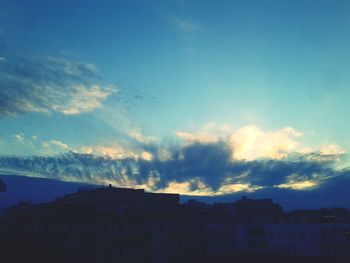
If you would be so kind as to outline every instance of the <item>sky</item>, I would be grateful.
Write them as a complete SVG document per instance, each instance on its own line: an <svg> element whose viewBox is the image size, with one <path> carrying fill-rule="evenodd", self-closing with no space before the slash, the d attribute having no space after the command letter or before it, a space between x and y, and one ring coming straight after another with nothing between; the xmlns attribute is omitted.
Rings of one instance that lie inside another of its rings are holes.
<svg viewBox="0 0 350 263"><path fill-rule="evenodd" d="M350 176L348 153L350 149L349 100L350 94L350 2L338 0L197 1L193 0L150 1L78 1L0 0L0 170L35 177L57 178L61 180L131 187L142 187L149 191L170 192L198 195L223 195L244 191L248 192L278 188L302 191L316 191L333 180L349 182Z"/></svg>

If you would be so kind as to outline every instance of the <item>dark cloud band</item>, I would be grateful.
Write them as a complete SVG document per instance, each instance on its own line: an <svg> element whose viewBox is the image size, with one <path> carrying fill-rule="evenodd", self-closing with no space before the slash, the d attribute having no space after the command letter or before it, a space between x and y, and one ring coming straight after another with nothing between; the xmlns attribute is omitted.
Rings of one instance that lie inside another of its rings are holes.
<svg viewBox="0 0 350 263"><path fill-rule="evenodd" d="M0 158L0 168L25 172L39 176L71 181L95 183L113 183L120 186L133 187L147 186L152 190L159 190L167 188L172 183L188 183L191 191L200 190L203 184L214 193L219 192L227 185L251 185L263 188L274 187L282 187L300 189L304 187L318 186L336 178L348 178L350 174L349 170L334 170L332 161L315 158L315 152L312 159L305 155L298 158L277 160L236 161L232 160L232 150L223 142L205 144L197 143L181 147L173 148L170 152L169 158L165 160L159 157L157 148L148 146L147 150L154 157L150 160L126 158L117 160L104 156L99 156L91 154L69 153L63 155L43 157L38 156L26 157L8 157L4 156Z"/></svg>

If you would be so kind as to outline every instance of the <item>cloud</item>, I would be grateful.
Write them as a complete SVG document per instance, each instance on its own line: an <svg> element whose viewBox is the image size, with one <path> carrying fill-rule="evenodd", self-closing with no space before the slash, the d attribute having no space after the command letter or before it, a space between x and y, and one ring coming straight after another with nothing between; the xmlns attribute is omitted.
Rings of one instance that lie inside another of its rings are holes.
<svg viewBox="0 0 350 263"><path fill-rule="evenodd" d="M135 140L141 143L146 144L154 143L159 140L158 139L154 137L150 136L146 136L137 131L133 130L134 131L129 132L129 136Z"/></svg>
<svg viewBox="0 0 350 263"><path fill-rule="evenodd" d="M43 142L42 145L44 148L49 148L53 146L61 149L66 150L70 149L70 147L66 144L60 141L56 140L52 140L48 142Z"/></svg>
<svg viewBox="0 0 350 263"><path fill-rule="evenodd" d="M60 112L66 115L74 115L79 114L85 112L89 112L101 107L102 103L111 93L112 89L108 88L103 89L96 85L91 86L88 88L85 86L80 84L78 85L71 85L71 91L66 96L66 105L58 104L52 104L52 109L55 111Z"/></svg>
<svg viewBox="0 0 350 263"><path fill-rule="evenodd" d="M153 159L153 154L150 152L144 149L137 149L133 147L130 146L128 147L121 144L114 143L110 143L110 145L103 145L87 146L81 147L78 151L74 151L78 153L79 153L95 155L99 156L103 156L107 158L111 158L115 160L119 160L128 159L136 160L141 159L149 161Z"/></svg>
<svg viewBox="0 0 350 263"><path fill-rule="evenodd" d="M333 144L329 144L331 145L325 145L320 147L320 151L319 149L320 154L325 155L341 155L345 153L344 149L343 149L337 145Z"/></svg>
<svg viewBox="0 0 350 263"><path fill-rule="evenodd" d="M34 142L38 140L38 136L35 135L29 136L22 132L19 133L10 135L14 140L22 145L32 145L33 143Z"/></svg>
<svg viewBox="0 0 350 263"><path fill-rule="evenodd" d="M101 81L95 66L91 64L55 58L39 57L30 57L10 56L0 60L0 116L13 116L33 112L47 113L54 112L58 112L67 115L74 115L92 111L102 106L102 104L116 89L112 86L101 86Z"/></svg>
<svg viewBox="0 0 350 263"><path fill-rule="evenodd" d="M34 135L30 136L21 132L20 133L11 135L15 142L16 142L15 147L17 151L21 154L38 154L51 155L66 152L74 149L69 146L69 145L61 141L53 139L46 141L41 141L38 136ZM11 144L8 144L8 147L12 148Z"/></svg>
<svg viewBox="0 0 350 263"><path fill-rule="evenodd" d="M175 16L171 16L169 17L170 23L179 37L184 41L185 45L186 45L185 50L189 52L192 52L194 47L193 45L199 37L200 36L205 32L204 28L198 23L193 20L192 18L188 17Z"/></svg>
<svg viewBox="0 0 350 263"><path fill-rule="evenodd" d="M214 122L208 122L198 129L198 131L193 132L183 131L179 131L175 132L175 135L180 139L187 143L193 143L197 142L202 143L214 143L220 141L218 140L223 140L227 139L229 133L230 134L233 130L233 128L228 124L227 123L221 124Z"/></svg>
<svg viewBox="0 0 350 263"><path fill-rule="evenodd" d="M335 156L332 161L315 157L323 155L317 151L311 154L316 158L309 158L309 154L301 154L294 155L290 158L251 160L232 159L235 150L228 141L218 140L220 141L209 143L196 142L189 144L167 146L167 158L163 158L160 146L146 144L142 147L137 149L125 148L116 145L88 147L77 152L71 152L54 156L36 156L26 157L4 156L0 157L0 168L4 170L17 171L22 174L27 173L35 176L53 178L68 181L85 182L99 184L112 184L117 186L143 188L150 191L161 192L178 192L182 194L220 196L240 192L254 192L264 189L316 190L326 185L335 178L340 178L350 175L350 170L341 170L333 168L337 158ZM64 143L56 141L50 143L62 148L66 147ZM292 132L284 130L284 134Z"/></svg>
<svg viewBox="0 0 350 263"><path fill-rule="evenodd" d="M13 134L12 136L17 142L22 143L24 142L25 138L25 137L24 133L20 133L18 134Z"/></svg>
<svg viewBox="0 0 350 263"><path fill-rule="evenodd" d="M313 188L318 185L318 183L313 181L307 180L304 181L290 182L278 185L277 187L282 188L288 188L298 190L310 189Z"/></svg>
<svg viewBox="0 0 350 263"><path fill-rule="evenodd" d="M32 156L28 157L4 156L0 157L0 169L15 171L41 177L46 177L69 181L73 181L100 184L112 184L117 186L143 188L150 191L161 192L178 192L182 194L219 196L240 192L254 192L266 189L314 190L325 185L334 178L350 172L338 166L339 160L345 155L345 151L334 144L323 145L317 149L305 148L298 140L304 135L295 129L287 127L274 131L267 131L255 126L245 126L235 130L228 126L222 127L215 123L208 123L195 132L188 132L182 131L175 133L180 140L170 143L165 143L156 138L144 135L132 129L127 135L127 140L107 141L103 143L76 148L56 139L42 142L44 156ZM19 138L27 141L32 137L19 134Z"/></svg>
<svg viewBox="0 0 350 263"><path fill-rule="evenodd" d="M173 21L178 30L188 34L195 34L203 31L202 27L195 23L189 19L182 18L178 17L173 17Z"/></svg>
<svg viewBox="0 0 350 263"><path fill-rule="evenodd" d="M291 152L296 151L299 145L295 139L304 135L292 128L288 127L282 129L274 132L266 132L259 128L255 126L244 126L231 135L230 142L235 151L233 155L235 159L246 160L253 160L261 158L278 159L284 158Z"/></svg>
<svg viewBox="0 0 350 263"><path fill-rule="evenodd" d="M151 136L147 136L141 133L136 130L129 127L124 130L128 130L123 134L116 134L118 135L117 139L112 139L102 140L95 144L86 145L79 148L71 149L76 153L90 154L110 158L117 160L129 159L136 160L140 160L138 159L149 161L153 160L155 157L159 160L166 160L171 158L169 151L166 146L162 145L159 138Z"/></svg>
<svg viewBox="0 0 350 263"><path fill-rule="evenodd" d="M202 143L212 143L217 142L219 138L216 135L208 133L191 133L182 131L178 131L177 133L176 131L176 136L186 142L191 143L199 142Z"/></svg>
<svg viewBox="0 0 350 263"><path fill-rule="evenodd" d="M156 192L171 193L191 193L192 196L214 195L214 192L209 187L199 180L195 178L195 179L190 180L181 182L173 181L168 182L167 186L163 188L159 189L155 189Z"/></svg>
<svg viewBox="0 0 350 263"><path fill-rule="evenodd" d="M323 176L317 176L317 174L312 174L312 176L305 176L298 174L292 174L286 177L286 182L278 185L276 185L276 187L281 188L287 188L297 190L303 190L307 189L309 190L319 186L320 183L322 183Z"/></svg>
<svg viewBox="0 0 350 263"><path fill-rule="evenodd" d="M286 127L273 131L267 131L254 125L247 125L235 130L230 126L226 124L222 125L215 123L209 123L194 132L178 131L174 134L185 144L202 143L204 144L209 143L224 142L231 147L232 155L232 160L243 160L248 161L273 159L278 160L289 158L293 155L298 154L303 154L311 159L326 160L334 161L337 156L338 160L346 152L342 148L335 144L327 144L322 146L317 149L300 144L300 140L305 134L291 127Z"/></svg>

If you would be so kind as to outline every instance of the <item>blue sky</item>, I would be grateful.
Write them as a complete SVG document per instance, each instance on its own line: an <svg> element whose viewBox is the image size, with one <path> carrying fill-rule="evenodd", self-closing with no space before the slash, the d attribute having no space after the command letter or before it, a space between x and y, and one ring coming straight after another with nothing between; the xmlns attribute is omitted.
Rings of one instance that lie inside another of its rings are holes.
<svg viewBox="0 0 350 263"><path fill-rule="evenodd" d="M348 167L347 154L350 148L350 132L348 99L350 95L350 1L175 1L64 1L25 1L3 0L0 5L0 141L0 152L3 157L21 158L53 156L57 158L65 154L86 154L119 160L129 158L135 160L171 160L181 149L185 152L195 144L212 145L224 142L232 150L230 162L281 161L290 162L297 155L307 159L317 154L317 161L326 162L335 172ZM173 186L183 191L186 182L197 186L201 184L200 175L174 178L161 188ZM285 182L310 182L309 176L301 181L302 171L288 171ZM314 184L304 184L309 188L319 184L314 172L310 172ZM32 171L28 167L24 170L44 177L43 172ZM137 183L151 188L150 182ZM62 179L74 180L74 174ZM211 188L206 193L213 193L215 186ZM221 178L221 184L230 184ZM10 168L2 163L4 170Z"/></svg>

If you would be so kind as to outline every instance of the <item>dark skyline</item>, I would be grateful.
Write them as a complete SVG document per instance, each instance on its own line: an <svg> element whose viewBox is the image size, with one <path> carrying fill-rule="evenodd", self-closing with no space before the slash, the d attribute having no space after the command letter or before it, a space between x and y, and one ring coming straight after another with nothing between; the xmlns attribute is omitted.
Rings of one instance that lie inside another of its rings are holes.
<svg viewBox="0 0 350 263"><path fill-rule="evenodd" d="M208 204L192 199L180 204L180 195L173 194L150 193L141 189L117 188L110 185L105 187L87 188L61 196L50 202L39 203L21 202L4 210L0 215L0 246L3 250L2 258L12 262L22 262L26 259L37 262L145 262L214 262L255 262L259 260L271 262L348 262L350 255L350 211L343 208L286 211L277 203L270 199L252 199L244 196L235 201Z"/></svg>

